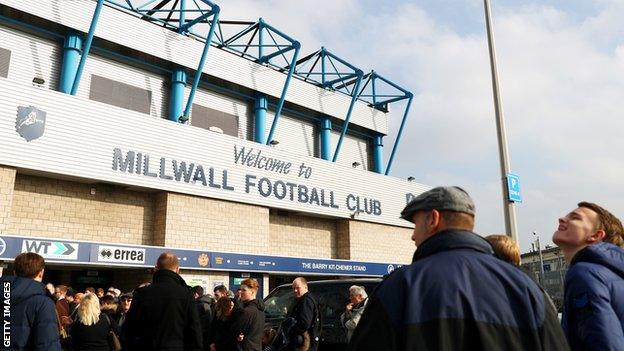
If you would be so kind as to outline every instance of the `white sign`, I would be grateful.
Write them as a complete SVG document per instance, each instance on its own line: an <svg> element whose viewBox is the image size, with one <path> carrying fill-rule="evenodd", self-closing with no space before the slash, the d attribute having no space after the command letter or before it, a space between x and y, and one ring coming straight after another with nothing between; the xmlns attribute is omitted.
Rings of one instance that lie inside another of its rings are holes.
<svg viewBox="0 0 624 351"><path fill-rule="evenodd" d="M22 252L30 252L39 254L45 259L54 259L77 260L79 244L77 243L68 243L51 241L29 240L23 240L22 247Z"/></svg>
<svg viewBox="0 0 624 351"><path fill-rule="evenodd" d="M294 211L408 227L413 224L399 218L400 213L408 201L429 188L424 185L366 171L312 157L295 154L250 141L212 132L192 126L154 118L132 111L47 90L25 87L0 77L0 164L56 174L194 195ZM28 142L15 131L16 111L26 104L46 113L46 130L38 139Z"/></svg>
<svg viewBox="0 0 624 351"><path fill-rule="evenodd" d="M145 264L145 249L136 248L130 247L108 246L103 245L99 245L98 250L98 261L101 262L120 263L141 264Z"/></svg>

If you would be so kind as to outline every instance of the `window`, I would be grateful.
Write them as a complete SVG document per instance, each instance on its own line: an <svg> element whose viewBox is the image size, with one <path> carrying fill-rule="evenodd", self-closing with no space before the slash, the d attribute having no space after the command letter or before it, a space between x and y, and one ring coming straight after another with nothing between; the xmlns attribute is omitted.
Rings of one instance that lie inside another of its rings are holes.
<svg viewBox="0 0 624 351"><path fill-rule="evenodd" d="M7 78L8 76L10 60L11 55L11 51L3 48L0 48L0 77L2 77Z"/></svg>
<svg viewBox="0 0 624 351"><path fill-rule="evenodd" d="M151 98L152 91L143 89L96 75L92 75L89 99L101 102L143 113L150 114Z"/></svg>
<svg viewBox="0 0 624 351"><path fill-rule="evenodd" d="M190 122L191 125L205 129L209 129L212 127L216 127L223 131L224 134L238 137L239 124L238 117L227 113L210 108L195 104L193 104Z"/></svg>

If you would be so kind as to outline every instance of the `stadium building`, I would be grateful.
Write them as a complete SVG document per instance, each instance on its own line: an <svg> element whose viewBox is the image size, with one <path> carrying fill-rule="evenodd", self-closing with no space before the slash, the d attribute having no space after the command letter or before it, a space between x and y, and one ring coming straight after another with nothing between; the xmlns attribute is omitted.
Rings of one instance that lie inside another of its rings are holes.
<svg viewBox="0 0 624 351"><path fill-rule="evenodd" d="M323 277L381 276L410 260L414 250L409 223L398 218L401 210L409 199L427 189L425 185L388 176L408 113L413 94L372 70L364 71L326 48L306 50L300 43L262 19L252 22L224 20L228 11L207 0L0 0L0 260L6 273L14 256L27 251L40 253L47 260L46 280L82 289L87 286L117 286L127 291L150 278L150 270L161 252L172 251L181 258L182 276L191 284L211 288L221 283L235 288L242 278L257 277L265 291L296 276ZM401 121L397 139L386 142L393 147L384 163L383 139L388 133L388 111L395 106Z"/></svg>

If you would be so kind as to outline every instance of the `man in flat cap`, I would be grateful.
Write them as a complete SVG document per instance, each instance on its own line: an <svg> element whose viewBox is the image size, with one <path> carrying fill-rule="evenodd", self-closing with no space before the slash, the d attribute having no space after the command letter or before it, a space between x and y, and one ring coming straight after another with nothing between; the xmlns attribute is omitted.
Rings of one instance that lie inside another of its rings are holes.
<svg viewBox="0 0 624 351"><path fill-rule="evenodd" d="M540 288L518 268L495 257L490 243L473 232L475 207L469 195L460 187L438 187L421 194L409 203L401 213L402 218L414 223L412 239L418 245L411 264L397 269L384 280L375 291L355 331L347 350L520 350L569 350L554 310Z"/></svg>

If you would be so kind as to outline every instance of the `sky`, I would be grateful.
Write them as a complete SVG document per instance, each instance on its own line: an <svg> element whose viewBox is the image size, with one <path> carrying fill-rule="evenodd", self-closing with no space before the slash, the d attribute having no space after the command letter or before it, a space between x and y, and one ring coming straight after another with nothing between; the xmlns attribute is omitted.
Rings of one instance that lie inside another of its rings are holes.
<svg viewBox="0 0 624 351"><path fill-rule="evenodd" d="M606 0L492 0L493 21L503 108L506 124L511 171L520 177L523 202L516 206L519 242L523 253L529 251L536 232L543 245L550 244L559 217L574 209L579 201L597 202L619 217L624 216L624 139L620 135L624 129L624 57L624 1ZM323 46L366 72L372 69L415 94L407 123L390 175L403 178L414 176L419 183L430 185L460 185L473 196L477 209L476 233L484 235L505 233L500 167L482 0L426 0L418 1L326 0L304 1L280 0L221 0L221 19L256 20L260 18L302 43L302 56ZM389 120L390 133L385 139L385 160L389 157L405 105L391 105Z"/></svg>

